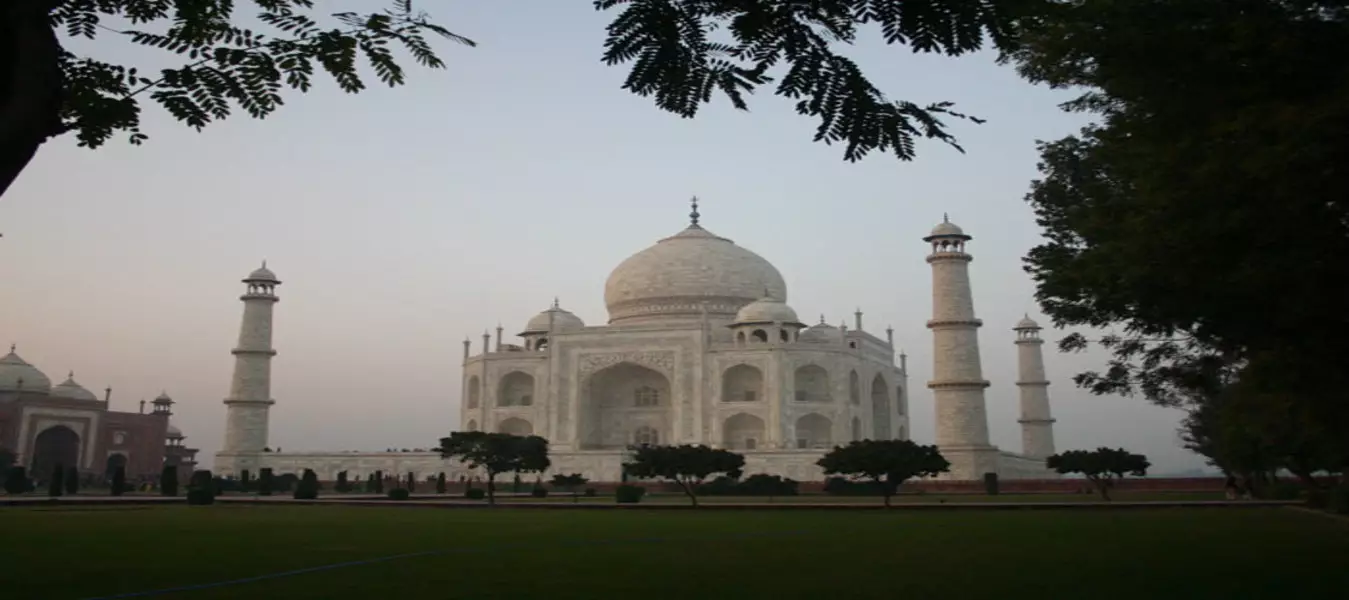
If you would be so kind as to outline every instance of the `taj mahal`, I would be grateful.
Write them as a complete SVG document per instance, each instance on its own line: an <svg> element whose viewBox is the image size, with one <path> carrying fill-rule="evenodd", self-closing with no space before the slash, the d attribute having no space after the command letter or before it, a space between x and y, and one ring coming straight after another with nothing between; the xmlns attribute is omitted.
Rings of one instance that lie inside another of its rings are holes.
<svg viewBox="0 0 1349 600"><path fill-rule="evenodd" d="M852 324L805 323L791 305L783 276L767 259L701 226L696 197L686 228L623 260L610 274L603 289L609 322L590 326L557 303L524 322L514 344L503 339L503 327L483 334L479 348L468 338L463 342L460 428L545 436L551 444L552 473L580 473L593 481L617 481L629 447L642 444L704 444L744 454L747 474L768 473L810 482L825 478L816 461L833 446L860 439L909 439L911 391L906 357L896 351L892 328L881 337L866 329L859 310ZM937 446L951 464L949 479L972 480L993 472L1004 478L1050 478L1043 459L1055 452L1039 325L1027 318L1015 324L1023 444L1019 454L1002 450L990 444L978 336L982 322L975 317L968 269L970 236L945 219L924 238L933 275L933 312L928 324L934 344L933 381L925 382L935 406ZM271 406L272 321L280 280L264 265L245 278L244 311L227 409L224 446L214 459L217 472L227 476L269 467L280 473L310 469L329 480L342 470L357 478L372 472L467 475L460 463L442 460L437 453L273 452L268 446L268 417Z"/></svg>

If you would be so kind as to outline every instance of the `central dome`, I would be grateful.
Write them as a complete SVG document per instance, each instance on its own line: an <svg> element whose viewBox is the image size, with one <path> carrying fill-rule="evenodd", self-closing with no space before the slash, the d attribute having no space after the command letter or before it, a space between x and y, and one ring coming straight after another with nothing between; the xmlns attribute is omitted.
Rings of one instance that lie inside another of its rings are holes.
<svg viewBox="0 0 1349 600"><path fill-rule="evenodd" d="M688 228L628 258L612 271L605 285L605 300L611 324L620 324L697 319L705 309L709 317L716 319L732 319L740 308L768 295L784 303L787 298L786 285L779 271L765 259L725 238L716 235L698 226L695 208L693 223Z"/></svg>

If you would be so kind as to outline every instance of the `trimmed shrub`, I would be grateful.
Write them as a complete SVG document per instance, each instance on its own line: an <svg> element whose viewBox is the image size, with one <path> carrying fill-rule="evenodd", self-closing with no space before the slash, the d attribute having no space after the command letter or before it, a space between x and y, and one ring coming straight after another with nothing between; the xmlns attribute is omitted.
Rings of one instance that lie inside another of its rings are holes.
<svg viewBox="0 0 1349 600"><path fill-rule="evenodd" d="M7 470L4 482L4 489L7 494L14 495L22 494L29 491L29 482L25 467L19 466L11 466Z"/></svg>
<svg viewBox="0 0 1349 600"><path fill-rule="evenodd" d="M245 469L240 472L238 484L239 491L244 492L249 492L253 482L249 470Z"/></svg>
<svg viewBox="0 0 1349 600"><path fill-rule="evenodd" d="M198 470L193 473L188 487L187 498L188 505L209 505L214 503L215 495L215 487L211 471L207 470Z"/></svg>
<svg viewBox="0 0 1349 600"><path fill-rule="evenodd" d="M415 492L415 484L416 482L415 473L409 471L407 474L406 488L409 494Z"/></svg>
<svg viewBox="0 0 1349 600"><path fill-rule="evenodd" d="M299 475L292 473L286 473L279 476L275 477L275 491L283 493L289 493L293 491L299 482Z"/></svg>
<svg viewBox="0 0 1349 600"><path fill-rule="evenodd" d="M583 495L587 497L597 497L597 490L594 488L586 488Z"/></svg>
<svg viewBox="0 0 1349 600"><path fill-rule="evenodd" d="M548 496L548 490L540 485L536 485L531 491L531 496L535 498L544 498Z"/></svg>
<svg viewBox="0 0 1349 600"><path fill-rule="evenodd" d="M67 469L65 473L64 490L67 495L74 495L78 493L80 485L80 475L77 469L71 468L73 469Z"/></svg>
<svg viewBox="0 0 1349 600"><path fill-rule="evenodd" d="M387 496L390 500L394 500L398 501L409 500L410 494L408 490L401 488L395 488L388 491Z"/></svg>
<svg viewBox="0 0 1349 600"><path fill-rule="evenodd" d="M987 495L999 495L999 481L998 474L994 472L984 473L983 480L985 491Z"/></svg>
<svg viewBox="0 0 1349 600"><path fill-rule="evenodd" d="M179 484L178 479L178 469L174 466L165 466L162 470L160 480L160 491L162 496L177 496Z"/></svg>
<svg viewBox="0 0 1349 600"><path fill-rule="evenodd" d="M615 498L617 503L639 503L646 492L645 488L641 486L624 484L617 487L615 493Z"/></svg>
<svg viewBox="0 0 1349 600"><path fill-rule="evenodd" d="M271 468L262 468L259 473L258 486L258 494L264 496L271 496L275 490L275 477Z"/></svg>
<svg viewBox="0 0 1349 600"><path fill-rule="evenodd" d="M1349 515L1349 485L1341 484L1330 491L1328 508L1335 513Z"/></svg>
<svg viewBox="0 0 1349 600"><path fill-rule="evenodd" d="M48 485L48 496L53 497L58 497L62 495L64 490L64 471L61 465L57 464L53 469Z"/></svg>
<svg viewBox="0 0 1349 600"><path fill-rule="evenodd" d="M1266 493L1269 498L1275 500L1296 500L1301 497L1304 489L1302 485L1296 482L1280 480L1268 487Z"/></svg>
<svg viewBox="0 0 1349 600"><path fill-rule="evenodd" d="M119 465L114 471L110 485L110 493L114 496L121 496L125 492L127 488L125 476L125 468Z"/></svg>
<svg viewBox="0 0 1349 600"><path fill-rule="evenodd" d="M319 483L315 472L310 469L304 469L302 477L297 484L294 491L293 498L300 500L310 500L317 499L319 494Z"/></svg>
<svg viewBox="0 0 1349 600"><path fill-rule="evenodd" d="M854 496L883 496L883 488L874 481L855 481L840 477L830 477L826 481L823 491L831 495Z"/></svg>
<svg viewBox="0 0 1349 600"><path fill-rule="evenodd" d="M341 493L345 493L351 491L351 486L348 479L347 471L344 470L338 473L334 487L334 491Z"/></svg>
<svg viewBox="0 0 1349 600"><path fill-rule="evenodd" d="M479 488L467 488L464 493L464 498L472 500L482 500L486 498L486 490Z"/></svg>
<svg viewBox="0 0 1349 600"><path fill-rule="evenodd" d="M440 472L437 476L435 486L435 490L437 494L445 494L447 491L446 476L444 472Z"/></svg>

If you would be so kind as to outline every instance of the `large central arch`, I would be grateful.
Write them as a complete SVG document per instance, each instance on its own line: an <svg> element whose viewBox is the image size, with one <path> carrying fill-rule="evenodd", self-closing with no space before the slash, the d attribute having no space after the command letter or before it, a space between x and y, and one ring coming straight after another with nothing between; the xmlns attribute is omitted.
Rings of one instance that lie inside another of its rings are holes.
<svg viewBox="0 0 1349 600"><path fill-rule="evenodd" d="M582 447L588 449L623 448L633 443L636 429L640 426L654 428L659 440L672 440L668 417L672 406L670 381L658 371L629 362L622 362L596 372L586 380L582 394L578 438Z"/></svg>
<svg viewBox="0 0 1349 600"><path fill-rule="evenodd" d="M761 370L753 366L745 364L739 364L726 370L723 376L722 402L752 402L763 399L764 376Z"/></svg>
<svg viewBox="0 0 1349 600"><path fill-rule="evenodd" d="M519 371L512 371L502 378L500 384L500 390L497 400L497 406L503 407L520 406L532 406L535 388L535 381L532 375Z"/></svg>
<svg viewBox="0 0 1349 600"><path fill-rule="evenodd" d="M765 424L763 420L756 416L745 413L739 413L725 420L722 428L723 436L723 444L725 448L734 450L741 449L758 449L764 441L765 433Z"/></svg>
<svg viewBox="0 0 1349 600"><path fill-rule="evenodd" d="M810 413L799 418L796 422L795 427L796 447L800 449L826 449L832 446L832 421L826 417L817 413Z"/></svg>
<svg viewBox="0 0 1349 600"><path fill-rule="evenodd" d="M57 465L67 468L79 468L80 437L76 432L66 426L58 425L44 430L37 435L34 441L34 446L31 473L33 477L42 478L49 477Z"/></svg>
<svg viewBox="0 0 1349 600"><path fill-rule="evenodd" d="M468 381L468 391L467 408L472 409L476 409L480 407L481 393L480 378L476 375L472 375Z"/></svg>
<svg viewBox="0 0 1349 600"><path fill-rule="evenodd" d="M795 400L799 402L815 402L826 403L831 401L829 374L824 368L813 364L809 364L797 368L794 373Z"/></svg>
<svg viewBox="0 0 1349 600"><path fill-rule="evenodd" d="M889 385L881 374L877 374L873 380L871 388L874 436L878 440L887 440L892 439L893 435L891 431Z"/></svg>

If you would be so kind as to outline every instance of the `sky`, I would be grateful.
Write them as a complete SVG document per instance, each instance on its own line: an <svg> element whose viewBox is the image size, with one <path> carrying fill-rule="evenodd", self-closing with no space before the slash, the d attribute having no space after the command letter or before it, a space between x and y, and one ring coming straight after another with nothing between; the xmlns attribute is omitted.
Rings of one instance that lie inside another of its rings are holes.
<svg viewBox="0 0 1349 600"><path fill-rule="evenodd" d="M1035 142L1069 136L1088 121L1057 108L1069 93L1030 85L986 52L959 58L916 54L869 36L847 52L890 97L924 103L947 100L988 123L948 122L966 152L932 141L920 142L912 163L879 154L854 164L842 160L842 147L811 142L815 123L766 88L751 98L748 113L717 100L690 121L620 88L628 70L600 62L605 26L615 14L595 12L587 2L465 0L433 7L433 20L480 43L476 48L437 42L446 70L409 67L409 85L346 95L325 79L263 121L241 114L196 133L147 103L142 128L151 138L139 148L118 139L93 152L64 137L48 143L0 203L0 336L57 383L68 373L98 394L111 385L113 410L136 410L136 403L166 390L176 401L174 420L207 464L220 443L244 287L239 280L265 259L279 277L270 444L285 450L369 450L428 447L459 425L462 343L502 324L509 336L556 298L590 325L604 324L603 283L620 261L686 226L689 196L698 195L703 225L774 262L787 281L789 302L806 321L842 322L860 307L866 328L880 336L887 325L909 358L913 438L933 441L931 333L923 326L933 310L924 236L946 213L971 236L973 283L993 443L1014 451L1020 446L1013 324L1025 313L1047 326L1021 259L1042 238L1024 194L1037 174ZM1092 395L1073 386L1072 375L1104 365L1103 353L1059 354L1051 343L1069 332L1049 328L1045 356L1059 450L1121 446L1150 456L1157 474L1199 468L1203 460L1180 447L1175 429L1182 414L1135 398ZM69 47L146 69L170 64L162 53L105 38ZM374 3L319 1L320 10L364 8Z"/></svg>

